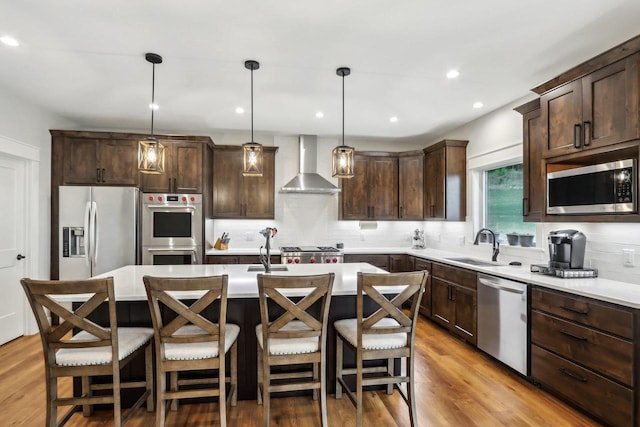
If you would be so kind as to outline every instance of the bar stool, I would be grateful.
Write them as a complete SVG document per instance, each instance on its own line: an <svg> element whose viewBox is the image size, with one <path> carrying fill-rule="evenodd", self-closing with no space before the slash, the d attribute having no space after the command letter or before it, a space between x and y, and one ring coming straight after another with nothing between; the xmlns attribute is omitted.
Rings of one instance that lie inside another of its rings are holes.
<svg viewBox="0 0 640 427"><path fill-rule="evenodd" d="M117 322L113 277L102 279L70 281L41 281L24 278L21 282L38 324L44 352L47 405L46 410L46 425L52 427L66 424L75 410L82 406L84 416L91 416L94 404L114 404L114 426L121 427L146 400L147 410L153 411L152 339L154 330L147 328L119 328ZM145 381L121 382L120 370L141 353L145 355ZM58 397L57 381L61 377L82 377L82 397ZM133 406L122 416L120 391L124 388L140 388L144 390ZM78 309L71 311L52 298L56 295L86 295L90 295ZM109 327L101 327L87 318L107 300ZM58 422L57 420L57 406L73 405ZM55 329L49 321L46 310L58 316L60 323ZM94 376L111 376L111 383L91 383ZM112 390L111 394L93 395L96 390L104 391ZM73 329L80 331L71 337L67 334Z"/></svg>
<svg viewBox="0 0 640 427"><path fill-rule="evenodd" d="M319 403L322 426L327 427L326 388L326 337L327 321L334 278L333 272L324 275L292 276L257 275L261 323L255 328L258 342L257 356L258 362L258 404L264 404L263 421L265 427L269 427L270 417L270 393L304 390L313 390L313 399L317 400L319 391ZM312 370L272 373L270 367L277 366L304 365L313 364ZM310 289L311 291L296 303L286 296L294 290ZM272 321L268 301L272 302L272 311L281 314ZM311 308L317 301L320 305L319 313Z"/></svg>
<svg viewBox="0 0 640 427"><path fill-rule="evenodd" d="M156 427L163 427L165 423L166 405L171 401L171 409L177 410L177 399L218 396L220 425L226 427L226 405L236 406L237 398L237 339L240 329L236 324L226 324L228 275L207 277L187 278L165 278L144 276L143 280L147 294L156 338L156 372L157 378ZM217 378L180 378L178 374L184 371L217 370ZM220 301L212 316L217 314L218 324L200 314L213 304ZM180 294L185 299L192 299L188 294L195 292L199 297L190 307L178 300L176 294ZM226 352L230 352L230 376L226 375ZM190 385L210 385L205 388L182 388ZM166 374L170 373L170 388L166 389ZM230 384L229 395L226 399L226 383Z"/></svg>
<svg viewBox="0 0 640 427"><path fill-rule="evenodd" d="M336 331L336 399L341 399L343 388L356 407L356 426L363 427L363 387L373 385L387 385L387 394L391 394L395 384L409 408L411 426L417 426L414 384L414 366L413 362L415 333L419 304L428 275L426 271L419 272L382 274L358 273L356 305L357 318L340 320L334 323ZM347 369L343 367L343 347L345 343L356 355L356 367ZM406 358L407 375L394 376L394 362L395 358ZM370 315L364 317L364 299L366 295L377 309ZM356 379L355 395L343 379L348 375L355 375ZM386 360L386 366L363 367L363 362L371 360ZM405 314L401 308L404 301L410 301L409 315ZM401 383L406 383L407 394L399 387ZM395 295L391 300L385 294ZM365 378L363 374L376 374Z"/></svg>

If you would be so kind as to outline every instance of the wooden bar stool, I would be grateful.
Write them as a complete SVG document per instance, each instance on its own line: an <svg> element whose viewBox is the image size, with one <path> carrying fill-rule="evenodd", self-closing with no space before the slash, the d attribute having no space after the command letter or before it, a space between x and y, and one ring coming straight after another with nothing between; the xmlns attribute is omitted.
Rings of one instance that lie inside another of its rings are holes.
<svg viewBox="0 0 640 427"><path fill-rule="evenodd" d="M24 278L21 282L38 324L44 352L47 405L46 410L46 426L51 427L65 424L76 409L82 405L84 416L90 416L94 404L114 404L114 426L121 427L146 400L147 410L153 411L152 339L154 331L150 328L119 328L117 324L113 277L103 279L70 281L39 281ZM119 371L141 353L145 354L146 374L145 381L121 382ZM82 397L58 397L57 381L61 377L82 377ZM133 407L122 417L120 391L124 388L142 388L143 391ZM54 295L85 295L91 295L76 311L71 311L53 299ZM102 327L87 319L89 315L106 301L110 320L108 327ZM73 405L58 422L57 420L57 406ZM61 323L56 327L52 327L46 309L57 315ZM92 376L111 376L111 383L92 383ZM97 391L113 390L111 394L93 395ZM79 332L69 338L69 332L73 329Z"/></svg>
<svg viewBox="0 0 640 427"><path fill-rule="evenodd" d="M228 275L207 277L189 278L165 278L144 276L143 279L148 298L155 333L157 389L156 416L156 426L163 427L165 423L166 405L171 401L171 408L177 410L178 399L218 396L220 425L226 427L226 405L230 402L231 406L235 406L237 401L237 339L240 329L238 325L226 323ZM217 370L217 377L201 378L180 378L178 374L184 371ZM169 293L184 293L197 291L196 301L188 307ZM202 316L202 311L213 305L215 301L220 301L213 315L217 314L218 324ZM230 353L230 375L226 376L226 352ZM183 388L191 385L210 385L205 388ZM168 372L170 376L170 388L166 389L166 376ZM230 386L228 400L226 396L226 386L228 382Z"/></svg>
<svg viewBox="0 0 640 427"><path fill-rule="evenodd" d="M333 272L322 275L300 276L290 276L258 275L259 298L261 322L255 329L258 342L258 404L264 404L264 426L268 427L270 420L270 393L303 390L313 390L314 400L319 398L319 402L322 426L327 427L326 388L326 337L327 321L334 278ZM272 373L271 366L305 365L312 364L312 370ZM289 290L311 289L308 294L295 303L285 295ZM272 307L283 314L271 321L268 301L273 302ZM310 308L317 302L321 305L319 314L315 314Z"/></svg>
<svg viewBox="0 0 640 427"><path fill-rule="evenodd" d="M414 366L413 362L415 333L419 304L428 275L426 271L419 272L382 274L358 273L356 305L357 318L339 320L334 323L336 331L336 399L341 399L343 387L356 407L356 426L363 427L363 387L373 385L387 385L387 393L391 394L395 385L408 405L411 423L413 427L417 426L417 419L414 388ZM344 343L356 354L356 367L347 369L343 368L343 347ZM395 358L406 358L407 375L394 376L394 365ZM373 314L364 318L364 300L366 294L378 308ZM355 394L346 384L343 377L348 375L356 375L356 387ZM364 367L363 362L370 360L386 360L386 366ZM411 304L408 316L401 309L403 303L409 300ZM406 383L407 394L398 386L402 383ZM395 294L392 299L387 298L384 294ZM372 376L364 377L364 374L377 374Z"/></svg>

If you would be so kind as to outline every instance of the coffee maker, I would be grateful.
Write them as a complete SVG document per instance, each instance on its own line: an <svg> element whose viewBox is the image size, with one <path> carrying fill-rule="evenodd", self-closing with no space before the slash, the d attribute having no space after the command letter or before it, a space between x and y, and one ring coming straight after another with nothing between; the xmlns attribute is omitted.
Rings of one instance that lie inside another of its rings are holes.
<svg viewBox="0 0 640 427"><path fill-rule="evenodd" d="M549 253L550 258L549 265L552 268L567 269L583 269L586 241L586 237L582 232L575 230L559 230L550 232L548 237Z"/></svg>

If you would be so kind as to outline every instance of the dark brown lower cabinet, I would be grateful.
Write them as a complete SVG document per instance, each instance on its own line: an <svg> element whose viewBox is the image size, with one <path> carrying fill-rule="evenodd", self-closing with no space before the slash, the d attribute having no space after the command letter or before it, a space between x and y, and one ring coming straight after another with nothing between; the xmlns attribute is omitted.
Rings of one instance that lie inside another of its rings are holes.
<svg viewBox="0 0 640 427"><path fill-rule="evenodd" d="M206 264L259 264L261 263L260 259L258 255L206 255ZM271 256L270 259L272 264L280 264L280 256Z"/></svg>
<svg viewBox="0 0 640 427"><path fill-rule="evenodd" d="M432 294L432 280L431 276L432 264L431 262L420 258L414 258L413 267L415 271L429 271L429 277L425 286L425 289L420 303L419 312L424 316L431 318L432 316L431 308Z"/></svg>
<svg viewBox="0 0 640 427"><path fill-rule="evenodd" d="M375 254L344 254L344 263L368 263L384 270L390 271L389 259L389 255Z"/></svg>

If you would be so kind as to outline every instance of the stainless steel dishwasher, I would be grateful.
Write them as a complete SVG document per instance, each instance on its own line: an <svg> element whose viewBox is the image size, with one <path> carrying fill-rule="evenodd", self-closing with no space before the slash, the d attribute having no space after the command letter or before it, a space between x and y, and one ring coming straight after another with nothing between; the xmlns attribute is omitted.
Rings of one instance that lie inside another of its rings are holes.
<svg viewBox="0 0 640 427"><path fill-rule="evenodd" d="M522 283L479 273L477 285L478 309L477 330L477 344L479 348L522 374L527 376L527 351L528 347L527 336L527 285Z"/></svg>

